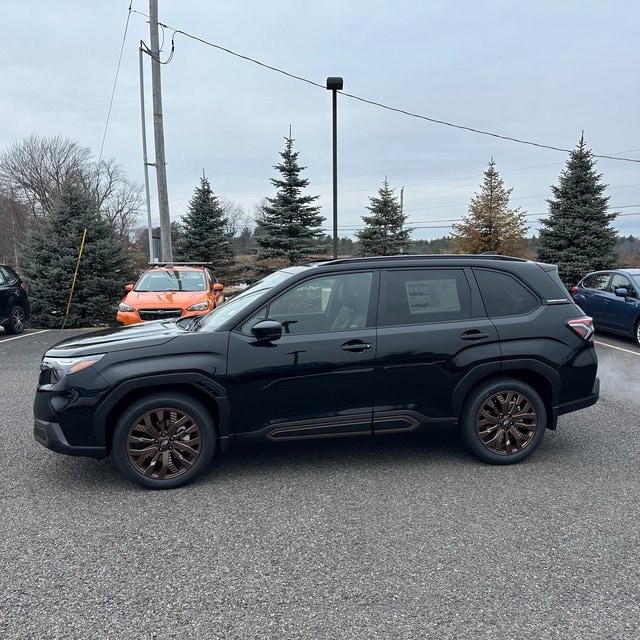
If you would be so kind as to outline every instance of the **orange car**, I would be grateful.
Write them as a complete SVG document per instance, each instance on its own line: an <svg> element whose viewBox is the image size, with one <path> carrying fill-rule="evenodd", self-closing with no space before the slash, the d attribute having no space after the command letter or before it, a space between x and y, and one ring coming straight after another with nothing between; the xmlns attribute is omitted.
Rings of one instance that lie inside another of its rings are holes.
<svg viewBox="0 0 640 640"><path fill-rule="evenodd" d="M119 305L116 317L117 322L125 325L154 320L205 314L224 302L223 286L206 266L174 263L170 265L156 265L144 272L135 284L128 284L124 287L127 293Z"/></svg>

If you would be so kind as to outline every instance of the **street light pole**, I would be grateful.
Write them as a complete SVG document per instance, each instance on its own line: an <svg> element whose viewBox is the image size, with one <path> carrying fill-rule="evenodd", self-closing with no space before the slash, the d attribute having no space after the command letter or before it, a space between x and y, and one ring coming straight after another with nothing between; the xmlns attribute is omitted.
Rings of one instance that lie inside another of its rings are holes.
<svg viewBox="0 0 640 640"><path fill-rule="evenodd" d="M343 88L343 77L328 77L326 81L326 88L332 91L332 115L333 163L333 256L335 260L338 256L338 241L337 218L337 91Z"/></svg>

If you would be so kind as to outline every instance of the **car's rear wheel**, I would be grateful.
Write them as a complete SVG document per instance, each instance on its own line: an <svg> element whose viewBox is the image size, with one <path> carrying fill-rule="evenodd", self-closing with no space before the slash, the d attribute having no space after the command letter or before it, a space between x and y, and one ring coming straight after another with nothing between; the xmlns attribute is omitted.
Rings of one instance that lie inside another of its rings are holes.
<svg viewBox="0 0 640 640"><path fill-rule="evenodd" d="M211 416L200 402L186 395L167 393L148 396L136 402L121 415L114 432L112 447L115 460L121 472L131 480L147 488L158 489L174 488L191 482L207 468L211 461L215 448L215 428Z"/></svg>
<svg viewBox="0 0 640 640"><path fill-rule="evenodd" d="M24 308L19 305L13 305L10 310L8 320L4 326L6 332L10 334L19 334L23 332L26 324L26 314Z"/></svg>
<svg viewBox="0 0 640 640"><path fill-rule="evenodd" d="M516 379L504 378L486 383L476 388L467 399L460 419L459 428L461 437L470 450L485 461L496 464L510 464L520 461L532 453L542 441L546 427L546 411L544 403L537 392L530 386Z"/></svg>

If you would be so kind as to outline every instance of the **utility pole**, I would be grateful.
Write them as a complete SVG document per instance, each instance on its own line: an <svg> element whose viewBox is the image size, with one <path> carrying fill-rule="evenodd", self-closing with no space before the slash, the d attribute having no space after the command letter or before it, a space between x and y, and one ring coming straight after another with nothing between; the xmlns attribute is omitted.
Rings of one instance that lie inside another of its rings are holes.
<svg viewBox="0 0 640 640"><path fill-rule="evenodd" d="M156 161L155 165L156 169L161 239L161 258L163 262L172 262L173 258L166 172L162 106L159 40L158 31L158 0L149 0L150 31L152 80L152 89L155 149Z"/></svg>

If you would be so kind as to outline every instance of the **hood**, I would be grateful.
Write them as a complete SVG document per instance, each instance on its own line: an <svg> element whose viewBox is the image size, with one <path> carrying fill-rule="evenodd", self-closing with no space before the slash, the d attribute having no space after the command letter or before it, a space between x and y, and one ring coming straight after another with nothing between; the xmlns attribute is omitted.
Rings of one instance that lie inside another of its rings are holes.
<svg viewBox="0 0 640 640"><path fill-rule="evenodd" d="M84 334L66 339L49 348L46 355L54 357L70 357L118 351L137 348L161 345L171 340L178 335L186 332L179 328L174 321L159 320L150 322L102 330Z"/></svg>
<svg viewBox="0 0 640 640"><path fill-rule="evenodd" d="M152 308L157 308L159 305L167 308L185 308L188 306L202 302L208 299L208 293L206 290L198 291L166 291L148 292L131 290L123 299L122 302L132 306L137 309Z"/></svg>

